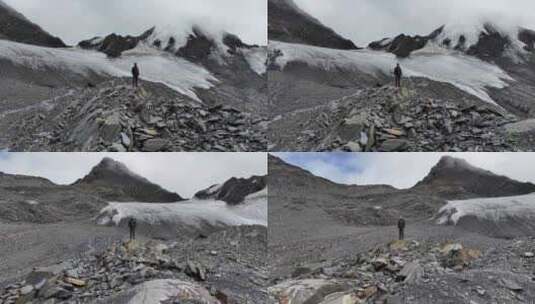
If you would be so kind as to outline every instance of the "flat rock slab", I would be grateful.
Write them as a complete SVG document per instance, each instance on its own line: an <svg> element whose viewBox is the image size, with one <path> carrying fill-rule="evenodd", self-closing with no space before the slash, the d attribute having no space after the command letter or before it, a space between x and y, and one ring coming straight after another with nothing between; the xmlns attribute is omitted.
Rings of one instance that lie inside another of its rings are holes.
<svg viewBox="0 0 535 304"><path fill-rule="evenodd" d="M509 133L513 134L524 133L532 131L535 131L535 119L528 119L526 120L520 121L518 122L505 125L505 130Z"/></svg>

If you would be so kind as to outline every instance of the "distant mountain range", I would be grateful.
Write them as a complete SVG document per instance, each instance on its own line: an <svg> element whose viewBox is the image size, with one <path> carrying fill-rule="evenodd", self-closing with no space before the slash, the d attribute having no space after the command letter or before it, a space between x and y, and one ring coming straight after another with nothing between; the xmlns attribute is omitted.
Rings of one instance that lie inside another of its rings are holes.
<svg viewBox="0 0 535 304"><path fill-rule="evenodd" d="M283 222L290 226L295 222L295 230L307 229L307 223L313 226L318 223L330 224L334 222L355 225L394 225L401 216L411 221L427 220L435 216L440 209L450 200L514 196L535 193L535 184L520 182L471 165L465 160L448 156L443 157L424 179L410 189L396 189L387 185L348 185L338 184L324 178L316 176L305 170L285 162L270 154L268 184L269 188L270 220L276 222L281 217L289 217Z"/></svg>
<svg viewBox="0 0 535 304"><path fill-rule="evenodd" d="M159 203L173 203L186 200L178 194L167 190L132 171L122 163L107 157L91 169L87 175L70 185L58 185L42 177L29 176L0 173L0 219L12 221L47 222L53 222L61 220L87 219L95 215L110 202ZM215 200L224 201L229 205L238 205L244 201L244 197L266 189L265 177L254 176L249 179L231 178L223 184L218 191L208 194L206 190L197 193L196 200Z"/></svg>

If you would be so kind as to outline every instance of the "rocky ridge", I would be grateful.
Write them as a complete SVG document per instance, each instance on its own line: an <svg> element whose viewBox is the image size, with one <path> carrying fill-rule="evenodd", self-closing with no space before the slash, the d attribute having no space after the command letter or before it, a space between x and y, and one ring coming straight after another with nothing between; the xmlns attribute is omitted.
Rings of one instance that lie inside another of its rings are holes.
<svg viewBox="0 0 535 304"><path fill-rule="evenodd" d="M523 148L514 135L505 131L505 125L518 121L513 115L507 114L501 109L475 100L466 96L457 96L451 99L446 99L431 95L421 95L419 88L412 84L400 91L390 86L358 90L355 94L335 100L323 106L297 111L291 115L279 116L271 121L269 130L270 150L325 151L381 151L385 152L414 151L513 151Z"/></svg>
<svg viewBox="0 0 535 304"><path fill-rule="evenodd" d="M258 151L265 150L266 145L263 133L263 119L240 111L232 107L223 105L208 106L194 101L167 88L163 85L143 82L143 89L133 90L121 80L113 80L94 87L71 90L63 96L6 116L2 124L12 139L10 150L17 151L113 151L117 152L136 151L150 152L165 151Z"/></svg>
<svg viewBox="0 0 535 304"><path fill-rule="evenodd" d="M203 240L181 240L174 242L142 241L118 242L101 252L88 253L56 265L37 268L23 280L0 289L0 304L26 303L92 303L130 303L155 296L159 293L165 295L164 303L202 303L206 304L233 303L262 303L266 301L265 288L268 278L263 259L267 238L264 227L245 226L231 228L216 233Z"/></svg>

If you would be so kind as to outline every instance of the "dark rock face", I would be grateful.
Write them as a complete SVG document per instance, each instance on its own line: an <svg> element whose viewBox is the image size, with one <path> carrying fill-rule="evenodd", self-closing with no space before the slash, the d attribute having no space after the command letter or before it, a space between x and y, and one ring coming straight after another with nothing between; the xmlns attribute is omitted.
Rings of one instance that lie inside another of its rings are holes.
<svg viewBox="0 0 535 304"><path fill-rule="evenodd" d="M188 38L187 44L179 48L176 54L181 57L183 57L191 61L196 62L202 61L206 60L216 47L215 41L209 37L204 33L197 27L193 27L193 33Z"/></svg>
<svg viewBox="0 0 535 304"><path fill-rule="evenodd" d="M524 48L528 51L535 52L535 31L527 29L521 29L519 32L519 37L518 35L519 40L526 44Z"/></svg>
<svg viewBox="0 0 535 304"><path fill-rule="evenodd" d="M535 192L535 185L531 183L525 183L513 180L507 177L497 175L489 171L478 168L471 165L464 160L447 156L442 158L439 162L422 181L417 184L413 189L428 191L449 199L460 199L476 197L496 197L520 195Z"/></svg>
<svg viewBox="0 0 535 304"><path fill-rule="evenodd" d="M178 194L170 192L140 176L129 170L125 165L110 158L104 158L98 165L93 168L89 174L75 182L73 186L86 190L97 193L103 198L108 200L121 201L156 202L175 202L183 200Z"/></svg>
<svg viewBox="0 0 535 304"><path fill-rule="evenodd" d="M200 191L195 194L195 197L199 199L214 199L224 201L231 205L236 205L242 202L246 196L262 190L266 187L266 176L253 176L247 179L243 178L232 178L227 181L221 186L216 185L212 186L207 189Z"/></svg>
<svg viewBox="0 0 535 304"><path fill-rule="evenodd" d="M342 37L331 29L322 24L317 20L298 8L296 4L291 0L269 0L268 5L268 36L270 40L275 40L285 42L307 44L315 46L325 47L339 49L357 49L357 46L351 41Z"/></svg>
<svg viewBox="0 0 535 304"><path fill-rule="evenodd" d="M147 39L154 32L155 28L153 27L145 32L139 36L125 36L125 37L113 33L102 39L97 37L87 40L82 41L78 44L80 48L97 50L104 53L108 56L112 58L120 57L123 52L132 49L136 47L140 41ZM99 41L96 44L95 41Z"/></svg>
<svg viewBox="0 0 535 304"><path fill-rule="evenodd" d="M388 50L388 51L393 53L399 57L407 57L414 51L423 48L426 44L429 38L425 37L415 36L416 37L407 36L402 34L394 39Z"/></svg>
<svg viewBox="0 0 535 304"><path fill-rule="evenodd" d="M233 34L227 33L226 33L223 38L223 43L227 46L229 47L231 52L235 52L238 48L250 49L256 47L258 47L258 45L249 45L245 43L237 36Z"/></svg>
<svg viewBox="0 0 535 304"><path fill-rule="evenodd" d="M387 43L387 39L384 39L370 43L368 47L375 50L384 50L394 54L400 58L404 58L409 57L412 52L421 49L431 40L436 38L443 30L444 26L442 26L430 34L426 36L410 36L403 34L400 35L388 42ZM448 41L443 43L449 43Z"/></svg>
<svg viewBox="0 0 535 304"><path fill-rule="evenodd" d="M466 52L468 55L472 55L484 60L490 60L502 57L507 48L511 45L511 41L509 37L503 35L499 32L493 27L488 24L484 26L486 31L481 33L477 44L470 47Z"/></svg>
<svg viewBox="0 0 535 304"><path fill-rule="evenodd" d="M59 38L52 36L37 25L28 20L22 15L1 1L0 2L0 39L5 39L17 42L49 47L66 47L65 43Z"/></svg>

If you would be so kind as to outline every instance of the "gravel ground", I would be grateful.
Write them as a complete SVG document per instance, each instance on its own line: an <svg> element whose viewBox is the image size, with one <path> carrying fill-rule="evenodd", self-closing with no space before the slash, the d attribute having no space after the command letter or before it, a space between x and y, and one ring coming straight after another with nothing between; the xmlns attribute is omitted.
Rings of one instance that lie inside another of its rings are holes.
<svg viewBox="0 0 535 304"><path fill-rule="evenodd" d="M113 242L128 237L128 232L118 228L97 226L88 222L78 223L38 224L13 224L0 222L0 257L0 287L29 273L32 268L56 263L69 258L82 254L103 249Z"/></svg>

